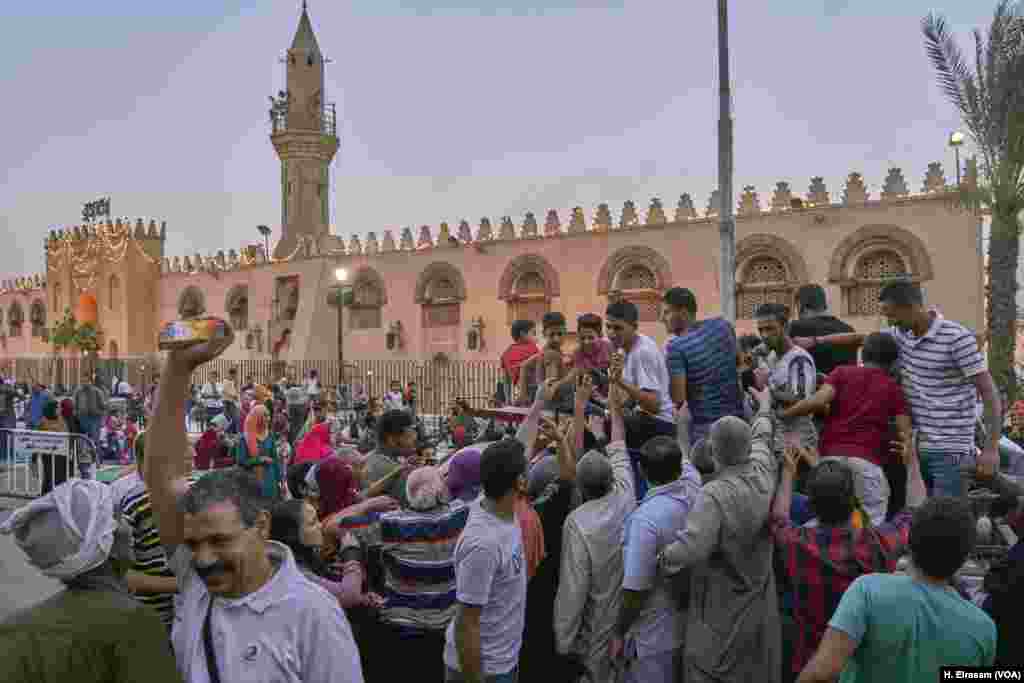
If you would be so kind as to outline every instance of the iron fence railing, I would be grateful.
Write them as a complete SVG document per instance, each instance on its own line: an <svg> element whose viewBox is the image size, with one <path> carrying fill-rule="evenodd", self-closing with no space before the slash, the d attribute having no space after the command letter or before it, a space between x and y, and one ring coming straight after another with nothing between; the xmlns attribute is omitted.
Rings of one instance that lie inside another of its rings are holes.
<svg viewBox="0 0 1024 683"><path fill-rule="evenodd" d="M239 385L251 382L265 384L277 382L291 370L298 380L316 369L327 400L333 399L338 385L347 385L348 396L356 394L361 384L368 397L382 398L393 381L398 381L404 389L411 381L417 385L415 410L422 414L445 414L453 399L463 399L475 407L487 407L492 403L503 374L500 364L492 361L466 361L426 362L406 360L359 360L346 362L343 374L338 359L285 362L266 359L252 360L229 360L219 359L201 367L194 373L193 382L199 384L207 382L213 372L226 379L229 369L236 368ZM116 376L135 387L147 386L159 376L159 360L155 357L111 359L49 358L13 358L4 364L18 382L41 383L69 392L97 372L107 384Z"/></svg>

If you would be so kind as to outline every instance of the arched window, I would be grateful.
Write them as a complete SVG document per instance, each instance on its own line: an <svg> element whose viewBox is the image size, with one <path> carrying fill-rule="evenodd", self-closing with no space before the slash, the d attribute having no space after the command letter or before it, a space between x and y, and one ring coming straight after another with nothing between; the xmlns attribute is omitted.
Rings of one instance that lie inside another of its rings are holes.
<svg viewBox="0 0 1024 683"><path fill-rule="evenodd" d="M762 255L751 259L745 264L737 281L736 288L737 295L736 314L738 319L753 319L757 307L766 303L780 303L792 307L794 302L792 285L785 265L780 259L767 255Z"/></svg>
<svg viewBox="0 0 1024 683"><path fill-rule="evenodd" d="M40 338L44 336L46 324L46 306L42 300L38 299L32 302L30 309L30 314L31 330L33 338Z"/></svg>
<svg viewBox="0 0 1024 683"><path fill-rule="evenodd" d="M120 304L121 296L119 279L117 275L111 275L109 279L108 288L108 308L111 310L117 310Z"/></svg>
<svg viewBox="0 0 1024 683"><path fill-rule="evenodd" d="M119 347L116 340L110 340L108 346L108 353L110 358L117 358L119 351Z"/></svg>
<svg viewBox="0 0 1024 683"><path fill-rule="evenodd" d="M189 286L180 294L178 302L178 315L182 318L189 318L201 316L205 311L205 298L201 290L194 286Z"/></svg>
<svg viewBox="0 0 1024 683"><path fill-rule="evenodd" d="M21 335L22 326L24 322L24 313L21 304L17 301L15 301L9 306L7 315L9 330L9 336L13 337L17 337Z"/></svg>
<svg viewBox="0 0 1024 683"><path fill-rule="evenodd" d="M423 315L422 322L423 328L457 327L461 321L461 303L466 297L465 283L460 272L451 264L443 262L436 262L427 266L420 274L416 288L416 301L422 305Z"/></svg>
<svg viewBox="0 0 1024 683"><path fill-rule="evenodd" d="M657 322L660 318L660 306L661 294L656 275L648 266L641 264L632 264L625 267L616 274L613 283L612 290L616 298L622 298L630 301L636 305L639 313L639 322Z"/></svg>
<svg viewBox="0 0 1024 683"><path fill-rule="evenodd" d="M353 297L350 309L350 325L353 330L361 330L378 329L382 327L382 308L383 296L378 286L372 281L366 280L356 284L353 290Z"/></svg>
<svg viewBox="0 0 1024 683"><path fill-rule="evenodd" d="M640 322L657 322L660 318L660 301L665 290L672 286L673 278L670 265L660 253L648 247L631 246L619 249L604 264L598 276L598 294L607 296L610 301L623 299L633 302L638 308Z"/></svg>
<svg viewBox="0 0 1024 683"><path fill-rule="evenodd" d="M881 313L878 298L881 288L889 281L896 279L909 279L920 284L929 281L935 276L930 255L922 239L912 232L896 225L871 224L862 227L847 235L834 250L829 267L829 281L837 284L841 287L843 302L843 313L850 316L877 316Z"/></svg>
<svg viewBox="0 0 1024 683"><path fill-rule="evenodd" d="M226 312L228 315L229 321L234 330L241 331L248 329L248 290L246 285L237 285L230 290L226 299Z"/></svg>
<svg viewBox="0 0 1024 683"><path fill-rule="evenodd" d="M848 311L850 315L876 316L881 314L879 298L882 286L888 281L908 274L908 270L902 256L892 249L880 249L860 255L854 270L855 283L849 288L848 299Z"/></svg>
<svg viewBox="0 0 1024 683"><path fill-rule="evenodd" d="M61 303L61 287L60 283L54 283L52 287L53 291L52 298L52 310L54 314L59 316L62 312Z"/></svg>
<svg viewBox="0 0 1024 683"><path fill-rule="evenodd" d="M506 301L509 324L518 319L531 320L539 325L543 317L550 309L552 300L560 294L560 286L558 273L544 257L534 254L525 254L515 258L507 265L499 282L499 299Z"/></svg>

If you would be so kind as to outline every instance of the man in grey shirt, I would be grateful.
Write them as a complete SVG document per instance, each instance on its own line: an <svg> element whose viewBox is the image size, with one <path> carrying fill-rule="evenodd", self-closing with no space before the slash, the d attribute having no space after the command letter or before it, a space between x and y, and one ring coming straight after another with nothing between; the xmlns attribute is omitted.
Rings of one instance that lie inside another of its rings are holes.
<svg viewBox="0 0 1024 683"><path fill-rule="evenodd" d="M525 625L527 574L522 534L515 515L516 500L527 492L527 464L524 445L516 439L505 439L489 446L482 455L480 469L484 497L471 505L470 517L455 550L457 613L447 630L444 658L449 683L516 683L519 659Z"/></svg>
<svg viewBox="0 0 1024 683"><path fill-rule="evenodd" d="M206 683L273 680L283 683L363 683L360 656L345 614L331 594L302 575L288 546L268 540L270 515L258 481L247 473L232 468L208 475L189 487L185 480L186 460L181 456L190 450L185 429L185 396L190 376L200 365L222 354L231 344L234 334L228 326L223 335L209 342L168 353L150 427L143 473L162 543L168 548L169 565L179 582L172 639L179 670L186 683Z"/></svg>

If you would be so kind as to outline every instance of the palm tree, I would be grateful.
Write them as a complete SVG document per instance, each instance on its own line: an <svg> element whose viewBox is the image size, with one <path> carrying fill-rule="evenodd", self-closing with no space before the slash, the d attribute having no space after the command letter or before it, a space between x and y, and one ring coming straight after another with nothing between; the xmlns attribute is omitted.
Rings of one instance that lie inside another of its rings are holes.
<svg viewBox="0 0 1024 683"><path fill-rule="evenodd" d="M939 86L957 109L980 157L980 183L963 183L959 189L962 204L973 210L987 209L992 215L988 259L987 333L990 369L996 382L1005 392L1010 403L1016 400L1016 377L1014 366L1017 314L1016 298L1020 224L1017 216L1024 206L1024 76L1024 21L1018 1L999 0L987 36L979 30L974 30L975 57L972 71L942 15L930 14L922 20L926 51L936 70Z"/></svg>

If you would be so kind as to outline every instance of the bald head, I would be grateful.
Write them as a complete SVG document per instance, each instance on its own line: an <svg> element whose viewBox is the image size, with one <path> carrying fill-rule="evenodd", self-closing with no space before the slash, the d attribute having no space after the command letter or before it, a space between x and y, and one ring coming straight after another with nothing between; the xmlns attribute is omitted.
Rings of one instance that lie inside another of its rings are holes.
<svg viewBox="0 0 1024 683"><path fill-rule="evenodd" d="M709 436L714 456L720 466L728 466L743 463L749 459L751 442L751 431L749 425L740 418L733 416L726 416L718 420L712 425Z"/></svg>
<svg viewBox="0 0 1024 683"><path fill-rule="evenodd" d="M577 464L576 474L578 486L586 500L593 500L605 496L611 489L613 482L613 471L609 460L597 451L591 451L584 455Z"/></svg>

